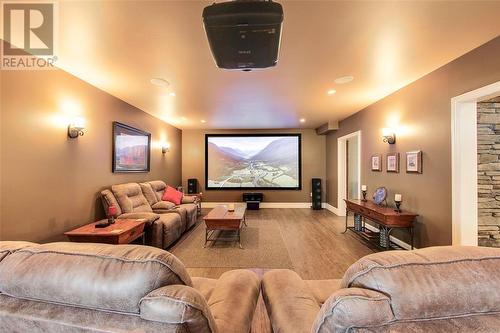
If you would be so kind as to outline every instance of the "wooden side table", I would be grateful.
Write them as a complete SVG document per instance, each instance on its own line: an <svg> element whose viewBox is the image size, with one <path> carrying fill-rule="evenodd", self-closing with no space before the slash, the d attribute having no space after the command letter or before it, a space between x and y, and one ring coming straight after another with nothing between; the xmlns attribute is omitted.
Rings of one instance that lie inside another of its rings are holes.
<svg viewBox="0 0 500 333"><path fill-rule="evenodd" d="M142 219L116 219L115 223L104 228L96 228L95 224L107 220L103 220L88 224L65 233L63 234L68 237L70 241L75 242L105 243L110 244L128 244L139 238L143 239L141 244L145 245L144 229L146 220Z"/></svg>

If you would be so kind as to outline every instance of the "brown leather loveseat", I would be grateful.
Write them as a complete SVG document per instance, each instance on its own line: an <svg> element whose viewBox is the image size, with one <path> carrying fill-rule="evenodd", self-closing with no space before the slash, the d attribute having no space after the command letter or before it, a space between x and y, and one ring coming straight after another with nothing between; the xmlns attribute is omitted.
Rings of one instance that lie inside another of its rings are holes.
<svg viewBox="0 0 500 333"><path fill-rule="evenodd" d="M101 191L101 197L105 212L109 206L117 207L117 218L124 219L146 219L146 226L145 230L146 234L147 244L153 246L164 249L176 241L182 234L193 226L197 220L197 213L196 198L192 196L184 196L182 203L178 205L161 199L167 186L163 181L158 180L144 183L129 183L113 185L111 188Z"/></svg>
<svg viewBox="0 0 500 333"><path fill-rule="evenodd" d="M329 280L305 281L291 270L274 270L265 274L262 281L262 292L272 324L275 333L380 333L384 332L427 333L433 332L464 333L476 332L489 333L500 332L500 248L458 247L445 246L426 248L414 251L389 251L366 256L354 263L347 271L342 280Z"/></svg>
<svg viewBox="0 0 500 333"><path fill-rule="evenodd" d="M146 246L73 243L52 243L40 245L33 243L0 241L0 332L98 332L241 333L249 332L260 289L260 280L253 272L246 270L235 270L224 273L218 280L190 277L183 265L175 256L161 249Z"/></svg>

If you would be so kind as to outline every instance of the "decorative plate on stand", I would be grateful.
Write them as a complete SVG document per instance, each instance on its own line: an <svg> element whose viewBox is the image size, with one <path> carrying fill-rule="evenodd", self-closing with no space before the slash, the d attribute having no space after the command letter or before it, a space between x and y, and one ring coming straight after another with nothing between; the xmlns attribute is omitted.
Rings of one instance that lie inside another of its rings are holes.
<svg viewBox="0 0 500 333"><path fill-rule="evenodd" d="M384 187L380 187L376 189L373 195L373 200L375 204L379 205L386 200L387 194L387 189Z"/></svg>

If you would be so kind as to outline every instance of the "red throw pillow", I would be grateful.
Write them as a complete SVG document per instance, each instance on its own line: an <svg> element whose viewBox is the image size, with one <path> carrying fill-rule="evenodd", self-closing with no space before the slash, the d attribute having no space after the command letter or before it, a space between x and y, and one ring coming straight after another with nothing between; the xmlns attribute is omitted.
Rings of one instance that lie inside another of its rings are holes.
<svg viewBox="0 0 500 333"><path fill-rule="evenodd" d="M167 186L164 193L162 197L162 201L168 201L173 203L177 205L180 205L183 197L183 193L173 188L174 187Z"/></svg>

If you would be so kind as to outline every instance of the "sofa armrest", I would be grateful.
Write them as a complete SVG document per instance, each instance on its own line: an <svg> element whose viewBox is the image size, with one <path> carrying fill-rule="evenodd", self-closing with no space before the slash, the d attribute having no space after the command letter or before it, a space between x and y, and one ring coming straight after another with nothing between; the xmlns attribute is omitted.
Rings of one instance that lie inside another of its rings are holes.
<svg viewBox="0 0 500 333"><path fill-rule="evenodd" d="M262 293L274 332L310 333L314 322L320 309L320 306L304 280L301 279L298 274L290 270L282 269L268 271L264 276L262 282Z"/></svg>
<svg viewBox="0 0 500 333"><path fill-rule="evenodd" d="M250 332L251 325L256 306L260 291L260 280L255 273L248 270L241 269L226 272L218 279L209 299L208 303L211 312L214 317L219 333Z"/></svg>
<svg viewBox="0 0 500 333"><path fill-rule="evenodd" d="M125 213L118 216L117 218L122 219L145 219L146 221L146 225L150 225L158 219L161 217L157 214L155 213L145 212L135 212L130 213Z"/></svg>
<svg viewBox="0 0 500 333"><path fill-rule="evenodd" d="M139 303L140 311L140 317L147 320L165 323L182 325L186 327L189 332L212 333L217 333L217 328L206 301L199 291L191 287L183 285L170 285L156 289L141 299Z"/></svg>
<svg viewBox="0 0 500 333"><path fill-rule="evenodd" d="M314 324L311 332L316 333L345 333L349 332L351 327L356 327L377 326L389 323L395 319L393 312L392 312L390 299L386 295L376 291L368 289L356 288L345 288L337 291L331 295L321 308Z"/></svg>
<svg viewBox="0 0 500 333"><path fill-rule="evenodd" d="M195 196L184 195L182 199L181 205L182 204L195 203L198 201L198 197L196 196Z"/></svg>

